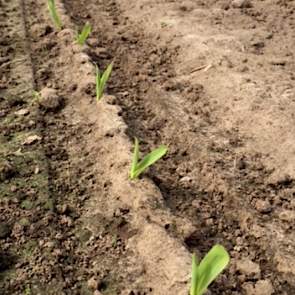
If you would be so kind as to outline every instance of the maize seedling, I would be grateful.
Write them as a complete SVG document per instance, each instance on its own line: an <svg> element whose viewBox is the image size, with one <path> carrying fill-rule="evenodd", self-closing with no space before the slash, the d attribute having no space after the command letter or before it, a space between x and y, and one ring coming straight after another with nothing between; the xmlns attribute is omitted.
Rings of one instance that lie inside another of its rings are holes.
<svg viewBox="0 0 295 295"><path fill-rule="evenodd" d="M167 146L162 145L148 154L139 162L139 142L137 138L135 138L135 142L133 158L131 167L130 172L130 179L132 180L136 178L150 166L153 164L165 155L168 150Z"/></svg>
<svg viewBox="0 0 295 295"><path fill-rule="evenodd" d="M91 32L92 28L90 24L88 23L86 23L83 28L80 34L79 31L77 34L76 41L80 46L84 45L87 39Z"/></svg>
<svg viewBox="0 0 295 295"><path fill-rule="evenodd" d="M96 66L96 98L98 102L102 97L106 84L111 74L113 66L113 63L109 64L105 71L104 71L102 75L97 65Z"/></svg>
<svg viewBox="0 0 295 295"><path fill-rule="evenodd" d="M55 0L48 0L48 7L50 14L55 26L58 30L61 30L62 28L62 23L56 8Z"/></svg>
<svg viewBox="0 0 295 295"><path fill-rule="evenodd" d="M201 295L205 293L208 287L217 277L225 268L228 264L230 260L229 254L227 252L221 245L215 245L206 255L200 263L198 261L195 255L193 255L192 260L192 275L191 284L190 295Z"/></svg>

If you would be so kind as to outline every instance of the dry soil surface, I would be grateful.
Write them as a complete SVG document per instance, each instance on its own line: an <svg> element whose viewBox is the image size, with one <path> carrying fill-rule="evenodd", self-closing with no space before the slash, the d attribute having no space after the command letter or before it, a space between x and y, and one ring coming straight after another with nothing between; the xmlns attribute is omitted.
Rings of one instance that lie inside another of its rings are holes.
<svg viewBox="0 0 295 295"><path fill-rule="evenodd" d="M20 0L0 1L0 213L0 294L156 294L188 295L191 252L202 256L216 243L222 244L231 255L231 264L210 288L209 294L282 295L295 294L295 81L295 1L275 0L135 0L69 0L57 1L64 28L59 33L54 27L48 14L46 1ZM142 152L146 153L161 144L169 145L169 153L135 181L128 180L134 136L140 139ZM95 100L94 62L103 69L113 60L114 68L103 99L98 104ZM92 24L92 33L85 46L74 44L75 32L87 22Z"/></svg>

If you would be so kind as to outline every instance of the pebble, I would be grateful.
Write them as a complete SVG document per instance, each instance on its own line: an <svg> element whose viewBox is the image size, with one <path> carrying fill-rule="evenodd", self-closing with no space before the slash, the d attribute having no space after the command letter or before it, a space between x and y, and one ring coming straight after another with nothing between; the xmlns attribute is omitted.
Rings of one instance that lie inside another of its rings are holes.
<svg viewBox="0 0 295 295"><path fill-rule="evenodd" d="M255 204L255 208L258 212L263 213L268 213L272 211L272 208L270 202L267 200L257 200Z"/></svg>
<svg viewBox="0 0 295 295"><path fill-rule="evenodd" d="M30 145L35 143L41 140L42 138L40 136L36 135L30 135L32 136L28 136L23 142L23 145Z"/></svg>
<svg viewBox="0 0 295 295"><path fill-rule="evenodd" d="M15 115L20 116L24 116L28 114L29 114L29 110L27 109L21 109L17 111L16 110Z"/></svg>
<svg viewBox="0 0 295 295"><path fill-rule="evenodd" d="M91 278L87 281L87 283L88 287L93 290L97 290L98 289L98 285L99 285L97 280L93 277Z"/></svg>

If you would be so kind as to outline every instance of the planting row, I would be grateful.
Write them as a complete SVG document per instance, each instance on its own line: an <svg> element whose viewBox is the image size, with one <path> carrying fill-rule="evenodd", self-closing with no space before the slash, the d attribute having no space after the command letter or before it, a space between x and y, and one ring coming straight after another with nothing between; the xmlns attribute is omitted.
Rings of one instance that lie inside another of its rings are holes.
<svg viewBox="0 0 295 295"><path fill-rule="evenodd" d="M226 267L230 260L229 255L225 249L220 245L215 245L205 256L202 261L198 261L197 257L193 254L192 261L191 284L190 295L201 295L205 293L208 287ZM139 140L135 137L134 149L129 176L130 180L136 179L149 167L159 160L167 153L168 149L164 144L149 153L140 160ZM96 99L98 103L102 99L106 85L111 75L113 67L113 63L110 63L102 73L95 63L96 74L95 78L96 90ZM63 30L63 25L57 10L55 0L48 0L48 9L56 30ZM86 23L80 32L77 32L74 42L82 46L86 43L88 37L91 33L92 28L90 24Z"/></svg>

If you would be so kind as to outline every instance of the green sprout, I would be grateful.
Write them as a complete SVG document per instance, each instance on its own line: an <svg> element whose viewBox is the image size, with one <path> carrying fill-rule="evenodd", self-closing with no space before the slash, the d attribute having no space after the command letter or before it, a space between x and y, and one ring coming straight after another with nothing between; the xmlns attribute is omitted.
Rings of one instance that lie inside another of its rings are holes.
<svg viewBox="0 0 295 295"><path fill-rule="evenodd" d="M102 75L97 65L96 66L96 98L98 102L102 97L106 84L111 74L113 66L113 63L109 64L105 71L104 71Z"/></svg>
<svg viewBox="0 0 295 295"><path fill-rule="evenodd" d="M139 162L139 142L137 138L135 138L135 142L133 158L131 167L130 172L130 179L132 180L136 178L150 166L153 164L165 155L168 150L167 146L162 145L148 154Z"/></svg>
<svg viewBox="0 0 295 295"><path fill-rule="evenodd" d="M56 7L55 0L48 0L48 8L52 19L54 23L54 24L58 30L61 30L62 28L62 23L57 11Z"/></svg>
<svg viewBox="0 0 295 295"><path fill-rule="evenodd" d="M79 31L76 38L76 42L80 45L84 45L87 39L90 34L92 29L91 25L87 22L84 26L80 34Z"/></svg>
<svg viewBox="0 0 295 295"><path fill-rule="evenodd" d="M230 258L228 252L220 245L215 245L206 255L200 263L198 261L195 255L193 255L192 260L192 275L191 284L190 295L202 295L206 291L208 287L217 277L225 268L229 264Z"/></svg>

